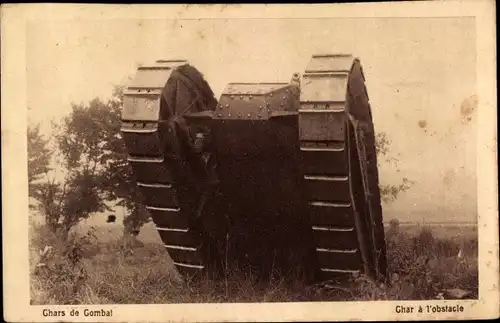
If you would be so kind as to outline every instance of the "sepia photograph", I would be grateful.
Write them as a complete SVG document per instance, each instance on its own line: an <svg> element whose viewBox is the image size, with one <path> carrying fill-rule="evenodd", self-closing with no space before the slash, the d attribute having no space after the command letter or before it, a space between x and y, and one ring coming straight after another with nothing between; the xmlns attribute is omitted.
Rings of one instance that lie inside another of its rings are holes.
<svg viewBox="0 0 500 323"><path fill-rule="evenodd" d="M480 47L478 18L472 14L414 16L395 14L356 15L354 7L301 5L210 5L116 6L70 6L41 5L25 12L21 43L23 66L24 113L15 113L13 103L2 104L2 164L17 166L21 200L2 212L21 211L23 231L10 230L10 239L23 240L22 260L27 299L22 301L36 313L21 320L68 321L125 320L118 305L130 305L147 315L146 305L159 305L151 321L174 320L161 314L160 306L206 304L268 304L262 315L281 306L334 306L339 310L353 306L346 317L361 320L378 319L355 308L388 304L385 319L452 318L483 315L498 316L498 232L495 102L495 79L481 77L485 49ZM192 311L197 321L218 320L216 306L210 315L187 307L175 318L186 321ZM485 290L492 295L486 313L472 313L471 306L485 300ZM4 163L5 155L15 150L26 159ZM253 316L230 316L227 308L220 320L258 319ZM2 31L2 52L15 35ZM24 7L2 7L2 12L15 12ZM478 1L485 8L495 9L494 2ZM4 203L13 204L12 190L8 198L2 191ZM481 101L480 92L494 95ZM483 32L494 35L494 24ZM358 10L370 4L351 4ZM24 122L14 126L13 115ZM329 319L340 320L330 309ZM7 63L2 53L2 73ZM490 153L482 163L485 149Z"/></svg>

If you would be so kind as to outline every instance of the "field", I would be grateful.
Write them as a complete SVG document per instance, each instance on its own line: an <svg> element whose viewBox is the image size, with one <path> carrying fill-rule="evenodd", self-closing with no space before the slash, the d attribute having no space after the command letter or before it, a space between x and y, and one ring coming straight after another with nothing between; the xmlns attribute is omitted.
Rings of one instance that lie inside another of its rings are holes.
<svg viewBox="0 0 500 323"><path fill-rule="evenodd" d="M223 302L279 302L302 301L397 300L477 298L478 287L477 238L476 227L444 225L436 226L401 225L387 229L386 237L388 250L389 274L387 284L377 284L362 276L342 285L325 282L317 285L307 286L297 282L271 281L263 285L256 284L244 272L231 272L224 281L215 281L207 278L197 282L182 282L152 226L144 227L138 239L122 238L118 229L86 227L81 228L65 242L47 230L43 224L32 223L30 230L31 304L119 304Z"/></svg>

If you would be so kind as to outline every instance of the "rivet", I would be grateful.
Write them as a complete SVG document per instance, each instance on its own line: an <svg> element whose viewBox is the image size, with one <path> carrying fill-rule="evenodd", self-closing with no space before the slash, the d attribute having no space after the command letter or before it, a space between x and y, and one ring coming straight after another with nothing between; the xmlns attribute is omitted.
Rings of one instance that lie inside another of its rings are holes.
<svg viewBox="0 0 500 323"><path fill-rule="evenodd" d="M266 103L266 106L269 107L270 105L270 103Z"/></svg>
<svg viewBox="0 0 500 323"><path fill-rule="evenodd" d="M248 117L251 117L251 114L249 112Z"/></svg>
<svg viewBox="0 0 500 323"><path fill-rule="evenodd" d="M273 93L270 93L269 96L272 97L273 95Z"/></svg>
<svg viewBox="0 0 500 323"><path fill-rule="evenodd" d="M240 99L243 99L243 95L240 95Z"/></svg>
<svg viewBox="0 0 500 323"><path fill-rule="evenodd" d="M262 110L263 108L263 106L259 106L259 109Z"/></svg>
<svg viewBox="0 0 500 323"><path fill-rule="evenodd" d="M226 104L226 108L229 108L229 104Z"/></svg>
<svg viewBox="0 0 500 323"><path fill-rule="evenodd" d="M218 117L222 117L222 114L218 113L220 114L217 114Z"/></svg>
<svg viewBox="0 0 500 323"><path fill-rule="evenodd" d="M285 96L284 95L282 99L285 100L286 100L287 97Z"/></svg>
<svg viewBox="0 0 500 323"><path fill-rule="evenodd" d="M251 96L250 94L249 99L252 99L252 95Z"/></svg>
<svg viewBox="0 0 500 323"><path fill-rule="evenodd" d="M266 111L269 113L272 111L269 109Z"/></svg>
<svg viewBox="0 0 500 323"><path fill-rule="evenodd" d="M229 112L228 116L231 117L231 114Z"/></svg>
<svg viewBox="0 0 500 323"><path fill-rule="evenodd" d="M234 95L232 95L231 94L230 99L234 99Z"/></svg>

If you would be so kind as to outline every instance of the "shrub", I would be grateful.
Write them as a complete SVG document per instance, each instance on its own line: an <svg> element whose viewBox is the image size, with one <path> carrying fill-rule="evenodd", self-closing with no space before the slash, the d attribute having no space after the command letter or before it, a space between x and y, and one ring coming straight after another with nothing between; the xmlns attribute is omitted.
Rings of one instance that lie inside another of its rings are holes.
<svg viewBox="0 0 500 323"><path fill-rule="evenodd" d="M71 234L64 240L45 225L37 228L37 233L31 241L31 248L33 253L39 251L38 258L31 272L31 279L37 286L36 290L32 290L32 301L47 298L60 304L78 304L79 302L76 298L86 281L88 274L87 270L82 263L82 258L87 257L96 252L96 241L93 229L81 237L74 233ZM37 294L37 291L42 291L42 294Z"/></svg>
<svg viewBox="0 0 500 323"><path fill-rule="evenodd" d="M390 300L403 299L409 300L422 299L433 299L441 296L451 289L461 289L469 293L468 298L477 298L478 273L477 260L477 239L473 238L468 239L458 238L436 238L430 228L424 227L413 237L399 229L399 225L395 222L390 227L386 236L388 264L388 284L378 285L364 277L359 277L353 287L356 292L355 300L382 299Z"/></svg>

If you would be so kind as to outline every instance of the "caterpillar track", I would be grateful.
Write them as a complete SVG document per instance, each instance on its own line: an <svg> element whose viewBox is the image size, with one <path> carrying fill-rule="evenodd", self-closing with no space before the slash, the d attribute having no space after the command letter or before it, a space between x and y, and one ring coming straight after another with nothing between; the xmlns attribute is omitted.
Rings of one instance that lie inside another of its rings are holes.
<svg viewBox="0 0 500 323"><path fill-rule="evenodd" d="M141 67L125 93L122 121L122 131L137 184L142 190L146 207L175 266L183 276L190 277L206 273L227 274L228 266L235 263L244 268L257 268L263 278L278 268L283 274L297 267L317 280L343 279L362 274L378 279L384 279L386 269L385 246L373 126L371 111L360 62L349 55L317 55L312 57L301 79L295 73L290 84L275 83L229 84L218 102L201 73L184 61L158 61L151 65Z"/></svg>
<svg viewBox="0 0 500 323"><path fill-rule="evenodd" d="M185 179L193 174L185 165L186 152L179 149L179 143L175 136L181 135L177 128L177 124L172 122L183 110L190 108L195 104L206 105L201 97L193 96L194 82L183 75L175 75L178 66L185 66L188 61L158 61L153 64L140 67L134 79L124 94L123 122L121 130L129 153L128 160L132 167L138 185L143 193L145 206L149 212L163 242L178 271L185 276L194 276L206 269L207 245L202 232L196 228L196 211L190 199L195 197L197 193L196 186ZM172 97L165 98L173 88L175 93Z"/></svg>
<svg viewBox="0 0 500 323"><path fill-rule="evenodd" d="M300 150L304 161L304 178L308 193L309 213L321 275L325 279L340 279L365 273L373 277L385 276L386 266L384 236L374 139L373 125L368 97L364 82L364 77L360 63L350 55L315 55L311 60L302 77L299 117ZM362 140L368 136L372 140Z"/></svg>

